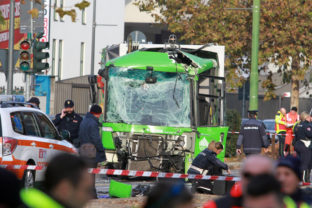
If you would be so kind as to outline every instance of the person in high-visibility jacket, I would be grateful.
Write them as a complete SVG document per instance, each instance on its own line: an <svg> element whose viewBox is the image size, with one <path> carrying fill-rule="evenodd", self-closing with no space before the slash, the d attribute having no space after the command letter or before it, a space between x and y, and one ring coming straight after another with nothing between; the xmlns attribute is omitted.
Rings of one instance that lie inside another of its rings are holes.
<svg viewBox="0 0 312 208"><path fill-rule="evenodd" d="M292 107L290 112L286 114L286 128L287 126L286 132L285 145L285 149L284 156L290 153L292 149L293 152L293 147L292 142L294 137L293 134L293 126L294 126L296 122L300 120L297 111L297 107Z"/></svg>
<svg viewBox="0 0 312 208"><path fill-rule="evenodd" d="M46 170L45 175L45 179L43 183L43 191L34 188L28 189L23 189L20 194L22 202L29 208L83 208L92 197L93 181L90 173L88 173L88 167L87 163L76 155L64 154L59 154L50 161Z"/></svg>
<svg viewBox="0 0 312 208"><path fill-rule="evenodd" d="M280 157L284 156L284 147L285 143L286 127L286 110L285 108L281 108L277 113L275 117L275 130L278 135L279 143L279 155Z"/></svg>

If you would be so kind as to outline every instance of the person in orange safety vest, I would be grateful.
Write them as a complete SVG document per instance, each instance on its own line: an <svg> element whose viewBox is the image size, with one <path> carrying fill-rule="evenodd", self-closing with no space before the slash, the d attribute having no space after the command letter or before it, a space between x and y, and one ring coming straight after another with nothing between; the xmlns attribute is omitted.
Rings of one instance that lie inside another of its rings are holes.
<svg viewBox="0 0 312 208"><path fill-rule="evenodd" d="M288 155L291 151L291 148L293 152L292 142L294 137L293 134L293 127L298 120L299 122L299 116L297 112L297 107L292 107L290 112L286 114L286 131L285 146L284 155Z"/></svg>
<svg viewBox="0 0 312 208"><path fill-rule="evenodd" d="M277 113L275 117L275 130L278 135L279 143L279 156L282 157L284 156L284 147L285 143L286 127L286 109L284 108L280 108L280 109Z"/></svg>

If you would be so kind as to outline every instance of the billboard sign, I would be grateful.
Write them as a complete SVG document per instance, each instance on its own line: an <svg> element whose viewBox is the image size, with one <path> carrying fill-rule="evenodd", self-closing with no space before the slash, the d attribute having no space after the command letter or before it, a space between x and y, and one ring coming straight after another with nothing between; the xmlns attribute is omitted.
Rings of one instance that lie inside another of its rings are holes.
<svg viewBox="0 0 312 208"><path fill-rule="evenodd" d="M8 48L9 36L9 28L10 4L10 0L0 0L0 10L5 20L4 24L0 24L0 49L6 49ZM18 44L20 41L24 36L24 35L20 33L20 0L15 0L15 17L14 44Z"/></svg>
<svg viewBox="0 0 312 208"><path fill-rule="evenodd" d="M44 0L44 16L43 33L44 31L43 37L39 40L42 42L49 42L49 37L50 21L50 9L51 11L50 4L50 0Z"/></svg>
<svg viewBox="0 0 312 208"><path fill-rule="evenodd" d="M35 1L28 0L24 0L22 4L21 2L20 9L20 15L21 19L20 24L20 32L23 33L39 33L44 32L44 3L38 3ZM37 13L33 18L30 12L32 10L35 9Z"/></svg>

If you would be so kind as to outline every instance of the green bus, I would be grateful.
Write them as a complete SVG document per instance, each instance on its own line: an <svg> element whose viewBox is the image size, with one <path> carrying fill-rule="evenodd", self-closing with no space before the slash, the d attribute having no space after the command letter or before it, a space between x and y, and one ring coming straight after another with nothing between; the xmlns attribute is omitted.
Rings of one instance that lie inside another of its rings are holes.
<svg viewBox="0 0 312 208"><path fill-rule="evenodd" d="M135 51L107 61L99 72L97 80L99 88L99 99L104 109L104 116L102 124L102 142L106 150L108 161L112 168L119 169L155 171L183 173L187 171L190 164L196 155L208 146L211 141L221 141L225 147L228 128L224 124L224 112L225 80L220 69L220 61L224 61L224 47L205 45L201 46L187 45L157 45L147 44L140 47ZM108 50L106 48L101 57L107 57ZM218 157L223 161L225 149Z"/></svg>

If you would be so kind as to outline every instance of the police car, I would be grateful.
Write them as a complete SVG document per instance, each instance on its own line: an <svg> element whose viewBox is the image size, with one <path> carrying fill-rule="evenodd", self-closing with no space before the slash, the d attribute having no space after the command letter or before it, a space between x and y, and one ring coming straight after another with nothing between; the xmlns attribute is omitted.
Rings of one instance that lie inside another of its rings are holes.
<svg viewBox="0 0 312 208"><path fill-rule="evenodd" d="M59 153L64 152L76 154L77 152L73 145L64 139L70 135L65 136L67 132L60 132L64 135L62 137L51 121L43 112L38 109L30 107L26 107L28 104L12 101L0 101L0 165L10 165L6 168L13 170L19 178L23 180L23 185L26 187L32 187L36 181L42 181L44 170L31 170L13 169L11 165L27 165L46 166L50 158Z"/></svg>

